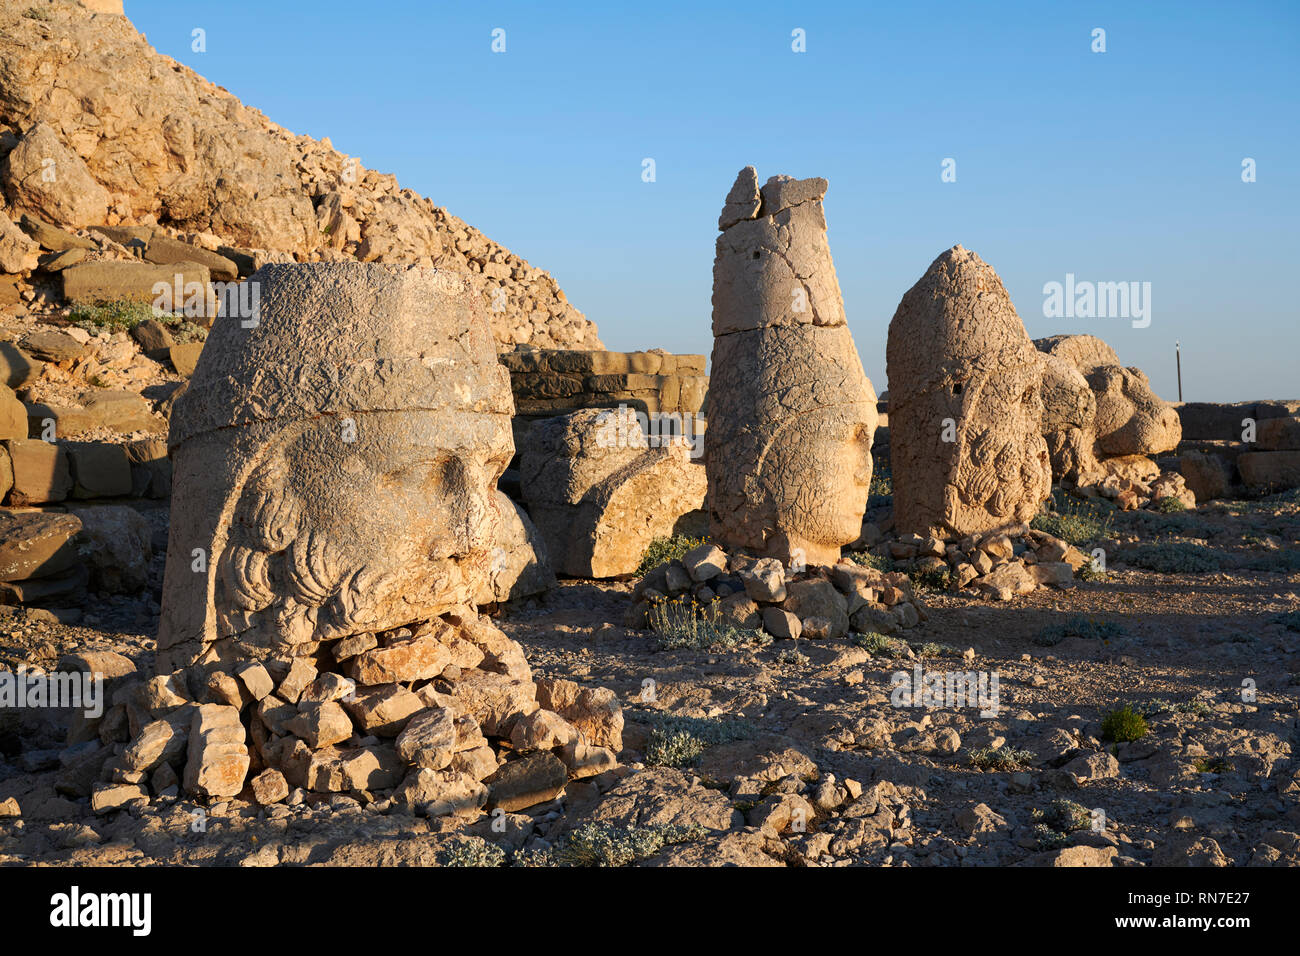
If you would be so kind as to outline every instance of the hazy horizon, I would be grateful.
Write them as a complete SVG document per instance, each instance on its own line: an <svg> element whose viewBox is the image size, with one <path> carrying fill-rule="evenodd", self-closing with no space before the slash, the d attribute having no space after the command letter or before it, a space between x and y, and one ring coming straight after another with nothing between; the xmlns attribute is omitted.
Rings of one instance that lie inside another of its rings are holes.
<svg viewBox="0 0 1300 956"><path fill-rule="evenodd" d="M1270 2L1245 9L1204 4L1069 4L863 11L837 5L756 4L741 17L666 3L647 13L501 4L487 12L375 3L364 10L334 2L294 5L126 0L126 13L153 44L292 131L319 138L413 188L553 276L611 349L710 353L711 273L717 214L739 168L754 164L762 182L772 175L825 176L830 244L856 345L877 392L884 390L886 328L901 297L939 253L957 243L972 249L999 272L1032 338L1076 331L1099 335L1148 375L1161 398L1177 400L1174 342L1182 343L1183 398L1189 402L1300 398L1295 373L1300 309L1285 282L1300 198L1295 175L1300 9ZM1143 318L1055 318L1045 315L1046 284L1132 283L1150 312ZM493 52L493 29L504 29L505 52ZM191 49L195 28L204 30L205 53ZM955 160L956 182L942 181L947 159ZM654 159L655 181L643 181L644 159ZM1243 182L1245 160L1253 160L1256 182ZM1106 51L1092 52L1103 28Z"/></svg>

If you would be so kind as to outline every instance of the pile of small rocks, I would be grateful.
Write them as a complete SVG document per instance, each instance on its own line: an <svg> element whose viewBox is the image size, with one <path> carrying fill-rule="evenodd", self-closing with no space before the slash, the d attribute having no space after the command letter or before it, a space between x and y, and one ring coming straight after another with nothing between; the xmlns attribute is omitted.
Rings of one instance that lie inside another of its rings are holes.
<svg viewBox="0 0 1300 956"><path fill-rule="evenodd" d="M885 572L844 559L832 567L788 568L775 558L758 558L739 552L729 555L714 544L705 543L651 570L636 585L628 620L629 626L648 627L651 608L657 602L686 599L705 606L716 606L719 622L743 629L760 629L781 639L841 639L851 631L891 634L917 625L927 615L906 573Z"/></svg>
<svg viewBox="0 0 1300 956"><path fill-rule="evenodd" d="M436 816L455 814L475 816L484 808L510 812L554 799L571 780L614 771L622 745L623 711L614 692L560 679L534 681L521 647L469 608L410 628L352 635L333 644L327 656L247 662L208 673L201 688L180 672L112 687L111 705L99 719L82 724L64 766L74 766L96 813L181 794L216 800L240 796L263 805L321 800L340 794Z"/></svg>
<svg viewBox="0 0 1300 956"><path fill-rule="evenodd" d="M912 574L932 574L939 580L946 574L949 591L973 589L994 600L1005 601L1044 586L1067 588L1073 586L1075 574L1091 563L1092 558L1059 538L1021 524L952 542L911 534L878 544L873 550L899 564L905 564Z"/></svg>

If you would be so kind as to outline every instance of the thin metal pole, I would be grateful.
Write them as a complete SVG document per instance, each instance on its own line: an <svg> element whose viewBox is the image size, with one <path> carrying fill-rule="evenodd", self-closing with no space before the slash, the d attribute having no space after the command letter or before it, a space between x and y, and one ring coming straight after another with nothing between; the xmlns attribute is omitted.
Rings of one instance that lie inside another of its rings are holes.
<svg viewBox="0 0 1300 956"><path fill-rule="evenodd" d="M1178 392L1178 399L1180 403L1183 401L1181 378L1181 362L1180 343L1176 340L1176 362L1177 370Z"/></svg>

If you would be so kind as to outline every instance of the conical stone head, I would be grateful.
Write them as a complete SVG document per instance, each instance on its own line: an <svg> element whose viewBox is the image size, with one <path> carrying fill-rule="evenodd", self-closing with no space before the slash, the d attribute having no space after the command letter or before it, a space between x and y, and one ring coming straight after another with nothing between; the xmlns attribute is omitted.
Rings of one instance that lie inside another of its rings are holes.
<svg viewBox="0 0 1300 956"><path fill-rule="evenodd" d="M787 564L835 564L842 546L859 537L872 470L871 448L876 422L876 396L864 373L847 324L827 240L822 200L827 188L826 180L773 177L759 191L752 166L740 173L723 209L714 268L714 336L705 451L711 533L720 544L782 559Z"/></svg>
<svg viewBox="0 0 1300 956"><path fill-rule="evenodd" d="M972 252L956 246L939 256L919 281L904 295L888 329L887 356L890 399L891 455L895 528L900 532L955 538L1029 521L1050 493L1051 472L1046 444L1041 433L1043 364L995 271Z"/></svg>

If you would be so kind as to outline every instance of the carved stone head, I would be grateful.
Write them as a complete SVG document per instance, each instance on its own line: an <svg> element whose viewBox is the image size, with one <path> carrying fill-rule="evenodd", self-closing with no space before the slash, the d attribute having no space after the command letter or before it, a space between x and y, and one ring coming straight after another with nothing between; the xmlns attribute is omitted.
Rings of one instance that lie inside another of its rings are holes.
<svg viewBox="0 0 1300 956"><path fill-rule="evenodd" d="M1050 492L1050 462L1041 430L1043 364L995 271L972 252L956 246L939 256L919 281L904 296L890 324L887 347L895 527L901 532L953 538L1029 521Z"/></svg>
<svg viewBox="0 0 1300 956"><path fill-rule="evenodd" d="M256 318L220 320L208 340L188 389L176 404L171 424L174 489L159 644L160 672L196 664L207 667L245 658L285 658L313 654L324 640L401 626L470 602L488 575L500 515L495 483L514 452L509 419L513 409L507 372L498 364L488 319L462 275L442 271L353 263L266 266L247 281L259 283L260 308Z"/></svg>
<svg viewBox="0 0 1300 956"><path fill-rule="evenodd" d="M722 212L714 268L713 320L714 340L705 447L711 532L721 544L779 558L785 563L835 564L842 546L860 536L872 470L871 450L877 419L875 392L864 373L846 319L827 239L822 203L827 180L772 177L760 190L755 170L748 166L737 178Z"/></svg>

